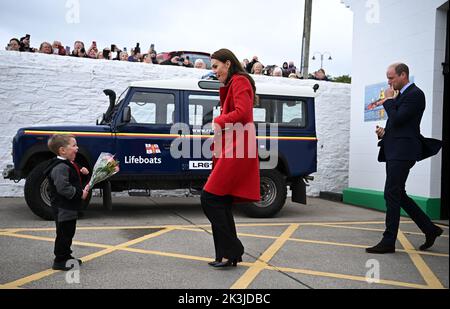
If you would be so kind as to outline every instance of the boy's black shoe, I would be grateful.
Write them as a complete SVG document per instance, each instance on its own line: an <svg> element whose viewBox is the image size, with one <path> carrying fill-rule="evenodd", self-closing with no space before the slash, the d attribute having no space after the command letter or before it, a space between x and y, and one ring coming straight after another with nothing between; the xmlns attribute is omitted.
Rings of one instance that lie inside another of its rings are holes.
<svg viewBox="0 0 450 309"><path fill-rule="evenodd" d="M73 265L69 264L67 264L71 266L66 266L66 261L62 262L54 262L52 268L54 270L68 271L72 269L73 267Z"/></svg>
<svg viewBox="0 0 450 309"><path fill-rule="evenodd" d="M82 260L81 259L77 259L77 258L72 257L67 261L73 260L77 261L80 266L82 265Z"/></svg>
<svg viewBox="0 0 450 309"><path fill-rule="evenodd" d="M373 247L367 248L366 247L366 251L367 253L380 254L391 253L395 253L395 246L387 245L380 243Z"/></svg>
<svg viewBox="0 0 450 309"><path fill-rule="evenodd" d="M73 269L74 265L75 267L74 262L76 261L80 267L82 264L82 260L71 257L71 258L63 262L54 262L52 268L54 270L58 270L67 271Z"/></svg>
<svg viewBox="0 0 450 309"><path fill-rule="evenodd" d="M439 227L437 227L436 231L432 234L424 235L426 236L426 240L424 244L423 244L418 248L422 251L423 251L431 247L434 243L437 237L439 237L443 232L443 230Z"/></svg>

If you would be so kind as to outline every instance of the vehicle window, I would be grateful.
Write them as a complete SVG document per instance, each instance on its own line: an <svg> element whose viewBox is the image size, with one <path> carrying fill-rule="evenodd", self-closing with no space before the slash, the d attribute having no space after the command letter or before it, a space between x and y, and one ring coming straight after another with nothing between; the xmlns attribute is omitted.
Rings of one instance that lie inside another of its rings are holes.
<svg viewBox="0 0 450 309"><path fill-rule="evenodd" d="M136 92L133 96L129 104L130 109L131 107L132 122L142 124L173 124L175 120L175 98L173 94L142 92Z"/></svg>
<svg viewBox="0 0 450 309"><path fill-rule="evenodd" d="M259 106L254 108L254 121L258 122L275 123L281 126L306 127L306 105L305 101L293 99L260 98Z"/></svg>
<svg viewBox="0 0 450 309"><path fill-rule="evenodd" d="M189 125L203 126L206 124L211 123L214 118L220 115L220 100L218 96L214 95L189 95Z"/></svg>
<svg viewBox="0 0 450 309"><path fill-rule="evenodd" d="M254 108L253 111L254 122L266 122L266 109L262 108Z"/></svg>

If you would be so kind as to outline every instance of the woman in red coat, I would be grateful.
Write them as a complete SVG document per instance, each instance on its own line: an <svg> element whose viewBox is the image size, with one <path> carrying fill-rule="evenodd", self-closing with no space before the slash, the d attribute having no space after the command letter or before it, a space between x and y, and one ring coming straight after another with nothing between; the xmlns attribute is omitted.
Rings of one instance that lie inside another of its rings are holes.
<svg viewBox="0 0 450 309"><path fill-rule="evenodd" d="M255 127L253 121L253 107L256 99L255 94L255 84L253 79L247 74L234 54L226 49L221 49L211 56L212 68L217 77L225 86L220 89L221 114L214 121L213 169L203 190L201 197L202 207L212 226L216 257L215 261L208 264L215 267L236 266L242 259L244 248L237 236L235 224L232 213L232 205L241 202L256 202L260 200L260 190L259 163L257 149ZM226 261L222 261L225 257Z"/></svg>

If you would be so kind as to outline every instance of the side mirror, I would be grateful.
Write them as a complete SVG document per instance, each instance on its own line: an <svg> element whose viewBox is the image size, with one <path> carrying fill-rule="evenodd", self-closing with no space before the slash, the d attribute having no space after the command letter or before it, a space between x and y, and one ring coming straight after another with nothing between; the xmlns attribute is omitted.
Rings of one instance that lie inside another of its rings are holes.
<svg viewBox="0 0 450 309"><path fill-rule="evenodd" d="M129 123L131 120L131 108L128 106L124 108L122 119L122 123Z"/></svg>

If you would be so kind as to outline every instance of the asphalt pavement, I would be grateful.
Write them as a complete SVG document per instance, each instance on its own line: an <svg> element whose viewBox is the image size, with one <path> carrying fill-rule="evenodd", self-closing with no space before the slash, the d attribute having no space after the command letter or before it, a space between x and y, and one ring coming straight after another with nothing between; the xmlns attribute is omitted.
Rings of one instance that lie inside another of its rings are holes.
<svg viewBox="0 0 450 309"><path fill-rule="evenodd" d="M308 198L308 205L299 205L289 201L276 218L266 219L249 218L238 208L234 211L238 234L245 248L244 260L236 267L218 270L206 265L214 256L214 246L209 223L202 211L198 197L115 197L113 201L113 211L102 209L101 198L94 198L83 218L79 220L73 246L73 255L83 260L83 264L71 272L51 271L55 232L54 223L37 218L28 208L23 198L0 198L0 288L49 289L113 288L158 289L334 289L346 288L367 289L449 289L449 254L448 221L435 222L445 230L444 234L429 251L423 252L415 250L424 242L424 236L409 218L402 218L395 254L377 255L365 253L365 248L376 244L382 237L385 213L315 198Z"/></svg>

